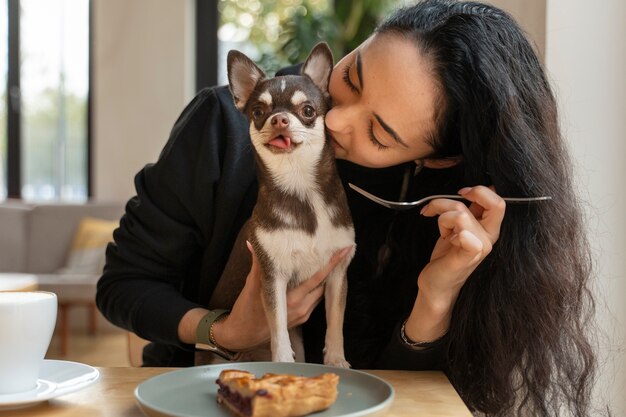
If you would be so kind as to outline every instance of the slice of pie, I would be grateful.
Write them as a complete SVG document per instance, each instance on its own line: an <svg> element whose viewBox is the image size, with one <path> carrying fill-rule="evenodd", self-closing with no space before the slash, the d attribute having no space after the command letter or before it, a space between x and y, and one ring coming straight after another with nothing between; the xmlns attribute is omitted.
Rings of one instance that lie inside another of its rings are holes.
<svg viewBox="0 0 626 417"><path fill-rule="evenodd" d="M313 377L306 377L284 374L266 374L259 378L249 372L237 370L225 370L220 373L219 379L215 382L219 385L217 396L218 403L223 404L238 417L295 417L302 416L328 408L336 401L339 376L333 373L326 373Z"/></svg>

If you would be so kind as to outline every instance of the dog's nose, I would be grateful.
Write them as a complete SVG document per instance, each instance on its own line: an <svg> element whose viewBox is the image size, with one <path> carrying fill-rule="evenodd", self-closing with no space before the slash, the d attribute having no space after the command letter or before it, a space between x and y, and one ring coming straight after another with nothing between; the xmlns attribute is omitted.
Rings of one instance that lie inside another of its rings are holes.
<svg viewBox="0 0 626 417"><path fill-rule="evenodd" d="M271 125L276 128L285 128L289 126L289 118L284 114L277 114L272 117L271 121Z"/></svg>

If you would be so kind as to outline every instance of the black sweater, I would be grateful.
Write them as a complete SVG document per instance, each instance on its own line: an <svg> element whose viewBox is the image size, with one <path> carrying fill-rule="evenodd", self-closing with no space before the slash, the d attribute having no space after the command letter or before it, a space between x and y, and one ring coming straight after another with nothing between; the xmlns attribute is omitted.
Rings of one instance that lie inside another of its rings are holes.
<svg viewBox="0 0 626 417"><path fill-rule="evenodd" d="M239 230L252 212L257 191L254 157L246 120L234 106L229 90L225 86L202 90L185 109L175 124L168 141L156 163L147 165L134 177L137 195L129 200L112 244L108 245L106 266L98 285L96 300L100 310L109 321L153 342L144 349L144 366L193 366L193 346L181 343L177 336L177 327L184 314L192 308L206 306L224 267ZM349 270L348 299L344 326L346 357L354 368L425 369L444 369L447 338L429 349L417 351L403 344L399 336L399 326L409 313L417 293L417 276L428 260L438 235L436 220L422 217L417 210L395 213L368 200L346 188L356 233L357 251ZM407 171L416 165L411 164L383 169L368 169L343 161L337 161L344 188L350 181L383 197L396 199ZM410 176L409 199L435 192L454 192L460 188L458 181L450 181L450 171L424 169L418 176ZM304 338L307 362L321 362L325 328L323 302L304 326ZM391 250L386 262L380 262L384 242Z"/></svg>

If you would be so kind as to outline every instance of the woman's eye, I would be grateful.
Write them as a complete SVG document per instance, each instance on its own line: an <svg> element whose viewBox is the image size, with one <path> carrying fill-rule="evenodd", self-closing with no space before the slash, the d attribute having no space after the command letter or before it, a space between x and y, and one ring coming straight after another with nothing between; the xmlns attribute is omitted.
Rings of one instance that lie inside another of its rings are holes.
<svg viewBox="0 0 626 417"><path fill-rule="evenodd" d="M311 118L315 116L316 113L314 108L313 107L309 105L305 105L302 109L302 115L307 118Z"/></svg>
<svg viewBox="0 0 626 417"><path fill-rule="evenodd" d="M359 92L358 88L354 85L350 79L349 72L351 68L351 65L346 65L343 69L343 73L342 78L344 82L352 92L358 94Z"/></svg>
<svg viewBox="0 0 626 417"><path fill-rule="evenodd" d="M373 123L370 123L368 130L368 135L370 140L379 150L383 150L388 149L388 146L383 145L375 136L373 130Z"/></svg>

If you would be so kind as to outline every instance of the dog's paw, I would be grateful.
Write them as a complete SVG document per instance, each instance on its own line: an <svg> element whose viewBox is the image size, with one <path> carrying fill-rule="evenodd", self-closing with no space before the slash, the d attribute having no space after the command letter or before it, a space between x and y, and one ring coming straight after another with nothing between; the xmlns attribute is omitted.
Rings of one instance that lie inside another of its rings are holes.
<svg viewBox="0 0 626 417"><path fill-rule="evenodd" d="M344 355L325 354L324 357L324 364L326 365L335 367L340 368L349 368L352 366L346 360L343 356Z"/></svg>

